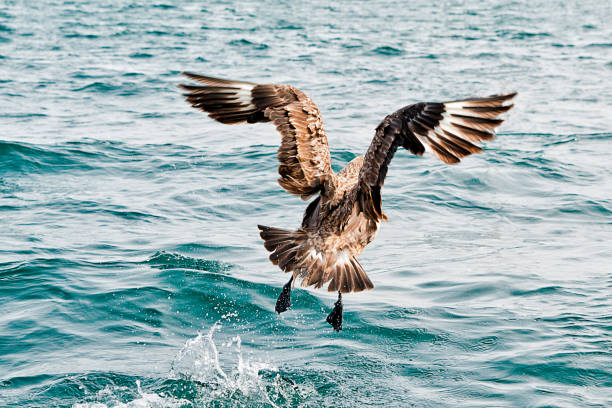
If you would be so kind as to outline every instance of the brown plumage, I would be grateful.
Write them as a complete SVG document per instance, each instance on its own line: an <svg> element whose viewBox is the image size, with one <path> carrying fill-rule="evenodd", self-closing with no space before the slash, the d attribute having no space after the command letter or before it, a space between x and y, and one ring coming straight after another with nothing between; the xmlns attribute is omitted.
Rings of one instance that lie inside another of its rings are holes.
<svg viewBox="0 0 612 408"><path fill-rule="evenodd" d="M492 139L496 128L504 121L498 117L514 105L507 104L517 93L439 103L419 103L407 106L389 115L377 126L374 138L365 155L357 157L336 175L332 170L329 149L319 110L308 96L292 86L232 81L186 73L184 75L204 85L180 85L186 92L187 101L219 122L229 124L242 123L273 122L281 136L281 143L278 150L280 185L289 192L305 199L319 194L306 208L301 227L296 230L259 226L265 248L271 252L270 261L302 282L302 286L327 287L328 291L357 292L374 287L357 259L363 250L374 238L381 220L388 220L382 209L381 191L390 161L400 145L418 156L428 151L446 163L454 164L464 157L483 150L474 143Z"/></svg>
<svg viewBox="0 0 612 408"><path fill-rule="evenodd" d="M289 192L306 199L317 192L329 182L328 177L331 173L331 160L327 140L318 108L310 98L293 86L269 84L261 85L245 82L231 81L185 73L189 77L208 86L180 85L184 89L191 92L186 95L187 100L194 107L209 113L210 117L224 124L267 122L272 121L282 136L281 144L278 150L279 168L279 184Z"/></svg>

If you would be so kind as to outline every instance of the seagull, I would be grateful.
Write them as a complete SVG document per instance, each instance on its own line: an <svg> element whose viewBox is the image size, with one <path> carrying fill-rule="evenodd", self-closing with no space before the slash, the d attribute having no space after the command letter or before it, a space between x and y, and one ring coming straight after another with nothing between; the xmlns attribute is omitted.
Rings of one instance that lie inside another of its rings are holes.
<svg viewBox="0 0 612 408"><path fill-rule="evenodd" d="M278 184L288 192L305 200L315 198L307 206L300 227L292 230L258 225L270 261L291 276L276 301L275 311L280 314L291 306L290 291L298 280L303 287L321 288L326 285L329 292L338 292L338 299L326 320L337 331L342 330L343 303L342 294L371 290L374 286L358 260L359 255L375 237L381 221L389 221L382 209L381 191L390 163L399 146L418 156L428 152L448 164L455 164L468 155L483 151L476 143L493 139L496 128L504 121L498 117L514 107L509 102L517 92L444 102L420 102L406 106L385 117L376 128L373 139L365 155L356 157L337 173L332 170L330 152L319 109L305 93L288 84L261 84L216 78L184 72L187 77L200 84L196 85L180 84L187 101L194 107L207 113L214 120L224 124L272 122L282 137L278 153Z"/></svg>

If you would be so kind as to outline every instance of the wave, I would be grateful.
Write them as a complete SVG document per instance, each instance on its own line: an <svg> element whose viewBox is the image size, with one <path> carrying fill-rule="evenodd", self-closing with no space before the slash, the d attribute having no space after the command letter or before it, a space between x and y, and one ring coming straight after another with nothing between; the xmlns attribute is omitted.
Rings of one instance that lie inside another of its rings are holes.
<svg viewBox="0 0 612 408"><path fill-rule="evenodd" d="M65 169L73 169L88 170L92 167L76 158L71 153L47 147L43 147L20 142L21 143L0 141L0 175L10 173L39 173L51 169L58 171Z"/></svg>
<svg viewBox="0 0 612 408"><path fill-rule="evenodd" d="M372 50L371 53L374 54L390 56L396 56L403 55L405 52L401 49L390 46L381 46Z"/></svg>
<svg viewBox="0 0 612 408"><path fill-rule="evenodd" d="M213 260L209 260L189 257L178 254L161 251L150 257L147 263L152 266L163 270L170 269L188 269L205 271L215 273L223 273L232 269L232 264L222 262Z"/></svg>
<svg viewBox="0 0 612 408"><path fill-rule="evenodd" d="M238 40L233 40L228 43L229 45L238 47L242 47L257 50L264 50L269 48L270 47L266 44L262 43L256 43L245 39L242 39Z"/></svg>
<svg viewBox="0 0 612 408"><path fill-rule="evenodd" d="M77 140L52 145L32 144L24 142L0 141L0 177L4 174L13 174L22 175L73 171L71 172L93 171L107 173L135 174L143 177L147 177L194 166L209 165L206 161L202 162L202 153L191 147L169 144L132 146L126 143L113 141L90 139ZM169 154L170 160L159 157L159 149L165 149Z"/></svg>

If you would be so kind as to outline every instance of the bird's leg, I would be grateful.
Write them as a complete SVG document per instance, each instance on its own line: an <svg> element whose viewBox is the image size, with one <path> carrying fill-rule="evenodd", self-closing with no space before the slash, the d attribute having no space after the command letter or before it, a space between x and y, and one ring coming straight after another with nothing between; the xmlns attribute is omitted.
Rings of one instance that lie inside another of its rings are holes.
<svg viewBox="0 0 612 408"><path fill-rule="evenodd" d="M332 325L335 331L339 331L342 330L343 311L343 307L342 298L341 292L338 292L338 299L335 303L333 311L327 316L327 322Z"/></svg>
<svg viewBox="0 0 612 408"><path fill-rule="evenodd" d="M281 293L278 298L277 303L276 301L275 311L279 314L287 310L291 305L290 295L292 282L293 280L293 275L290 280L284 285Z"/></svg>

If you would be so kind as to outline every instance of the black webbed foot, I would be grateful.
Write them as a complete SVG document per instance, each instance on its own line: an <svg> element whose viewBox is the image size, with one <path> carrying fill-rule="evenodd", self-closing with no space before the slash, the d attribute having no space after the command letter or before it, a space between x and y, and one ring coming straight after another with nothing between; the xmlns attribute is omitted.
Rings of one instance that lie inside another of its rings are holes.
<svg viewBox="0 0 612 408"><path fill-rule="evenodd" d="M281 293L279 296L275 306L275 311L279 314L285 311L290 308L291 304L290 296L291 290L291 286L293 279L293 275L290 280L284 285Z"/></svg>
<svg viewBox="0 0 612 408"><path fill-rule="evenodd" d="M331 325L332 325L335 331L342 331L343 310L343 306L341 293L339 292L338 300L335 303L333 311L328 315L326 321Z"/></svg>

